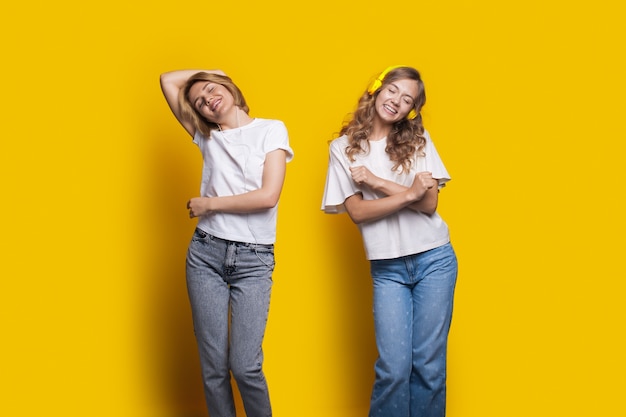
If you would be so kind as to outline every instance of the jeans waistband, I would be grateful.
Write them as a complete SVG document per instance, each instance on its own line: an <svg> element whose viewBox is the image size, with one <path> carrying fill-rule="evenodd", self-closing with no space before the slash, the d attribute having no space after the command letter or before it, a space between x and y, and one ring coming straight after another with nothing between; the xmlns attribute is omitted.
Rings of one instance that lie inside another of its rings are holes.
<svg viewBox="0 0 626 417"><path fill-rule="evenodd" d="M275 244L264 244L248 242L234 241L229 240L218 237L204 231L202 229L196 228L195 233L199 235L199 236L203 238L208 237L213 240L221 241L227 244L233 244L240 247L259 248L257 247L269 248L273 248Z"/></svg>

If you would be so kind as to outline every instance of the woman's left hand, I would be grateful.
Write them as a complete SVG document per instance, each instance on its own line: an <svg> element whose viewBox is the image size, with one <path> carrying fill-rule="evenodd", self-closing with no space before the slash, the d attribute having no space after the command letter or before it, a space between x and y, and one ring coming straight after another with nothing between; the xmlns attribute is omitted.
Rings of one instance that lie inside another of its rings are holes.
<svg viewBox="0 0 626 417"><path fill-rule="evenodd" d="M189 217L191 218L203 216L210 213L210 198L206 197L194 197L188 201L187 206L188 211L189 209Z"/></svg>

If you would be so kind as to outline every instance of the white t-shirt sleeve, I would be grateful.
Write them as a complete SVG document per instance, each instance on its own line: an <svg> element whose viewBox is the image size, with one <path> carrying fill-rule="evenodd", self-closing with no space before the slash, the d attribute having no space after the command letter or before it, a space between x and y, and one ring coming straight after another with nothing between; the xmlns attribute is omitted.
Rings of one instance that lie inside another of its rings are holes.
<svg viewBox="0 0 626 417"><path fill-rule="evenodd" d="M294 153L289 144L288 132L283 122L276 120L269 127L266 137L265 147L264 151L266 154L275 150L280 149L285 150L286 154L286 162L293 160Z"/></svg>
<svg viewBox="0 0 626 417"><path fill-rule="evenodd" d="M440 188L444 187L447 182L451 179L449 174L444 165L436 149L434 144L431 139L429 133L425 130L426 144L424 149L426 161L426 170L432 172L432 177L438 180L439 189Z"/></svg>
<svg viewBox="0 0 626 417"><path fill-rule="evenodd" d="M327 175L322 205L321 209L327 213L332 214L345 212L344 201L349 197L359 192L359 188L352 179L349 169L350 164L345 152L346 142L338 139L331 143Z"/></svg>

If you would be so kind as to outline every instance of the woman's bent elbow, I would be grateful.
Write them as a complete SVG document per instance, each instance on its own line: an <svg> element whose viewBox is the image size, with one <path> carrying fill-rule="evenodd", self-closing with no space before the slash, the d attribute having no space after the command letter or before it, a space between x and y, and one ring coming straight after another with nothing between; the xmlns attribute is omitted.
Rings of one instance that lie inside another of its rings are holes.
<svg viewBox="0 0 626 417"><path fill-rule="evenodd" d="M265 197L262 202L263 209L269 209L273 208L278 204L280 195L276 195L272 194Z"/></svg>
<svg viewBox="0 0 626 417"><path fill-rule="evenodd" d="M422 211L421 209L422 213L423 213L429 216L434 215L437 209L437 205L432 205L432 206L424 208Z"/></svg>

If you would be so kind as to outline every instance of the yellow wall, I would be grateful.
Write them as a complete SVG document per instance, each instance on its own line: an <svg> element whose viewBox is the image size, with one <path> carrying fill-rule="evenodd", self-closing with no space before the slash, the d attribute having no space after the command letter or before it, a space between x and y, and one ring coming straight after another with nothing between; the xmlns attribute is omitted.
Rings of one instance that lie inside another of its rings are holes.
<svg viewBox="0 0 626 417"><path fill-rule="evenodd" d="M244 0L240 1L138 2L111 0L104 2L12 2L2 7L2 111L0 169L2 181L0 309L3 335L0 378L1 416L192 417L203 415L204 406L184 281L184 255L195 223L186 218L185 202L198 191L200 155L170 114L157 86L159 73L178 68L222 68L243 89L254 116L282 119L287 124L296 156L291 164L280 207L275 284L265 347L267 373L276 417L363 417L367 409L374 357L368 269L357 230L346 216L326 216L319 211L327 160L327 144L370 80L389 64L409 64L421 69L428 95L424 120L453 179L440 197L440 212L449 224L461 266L450 342L448 416L453 417L623 416L625 286L622 256L624 228L624 111L623 13L613 1L417 1L413 2Z"/></svg>

